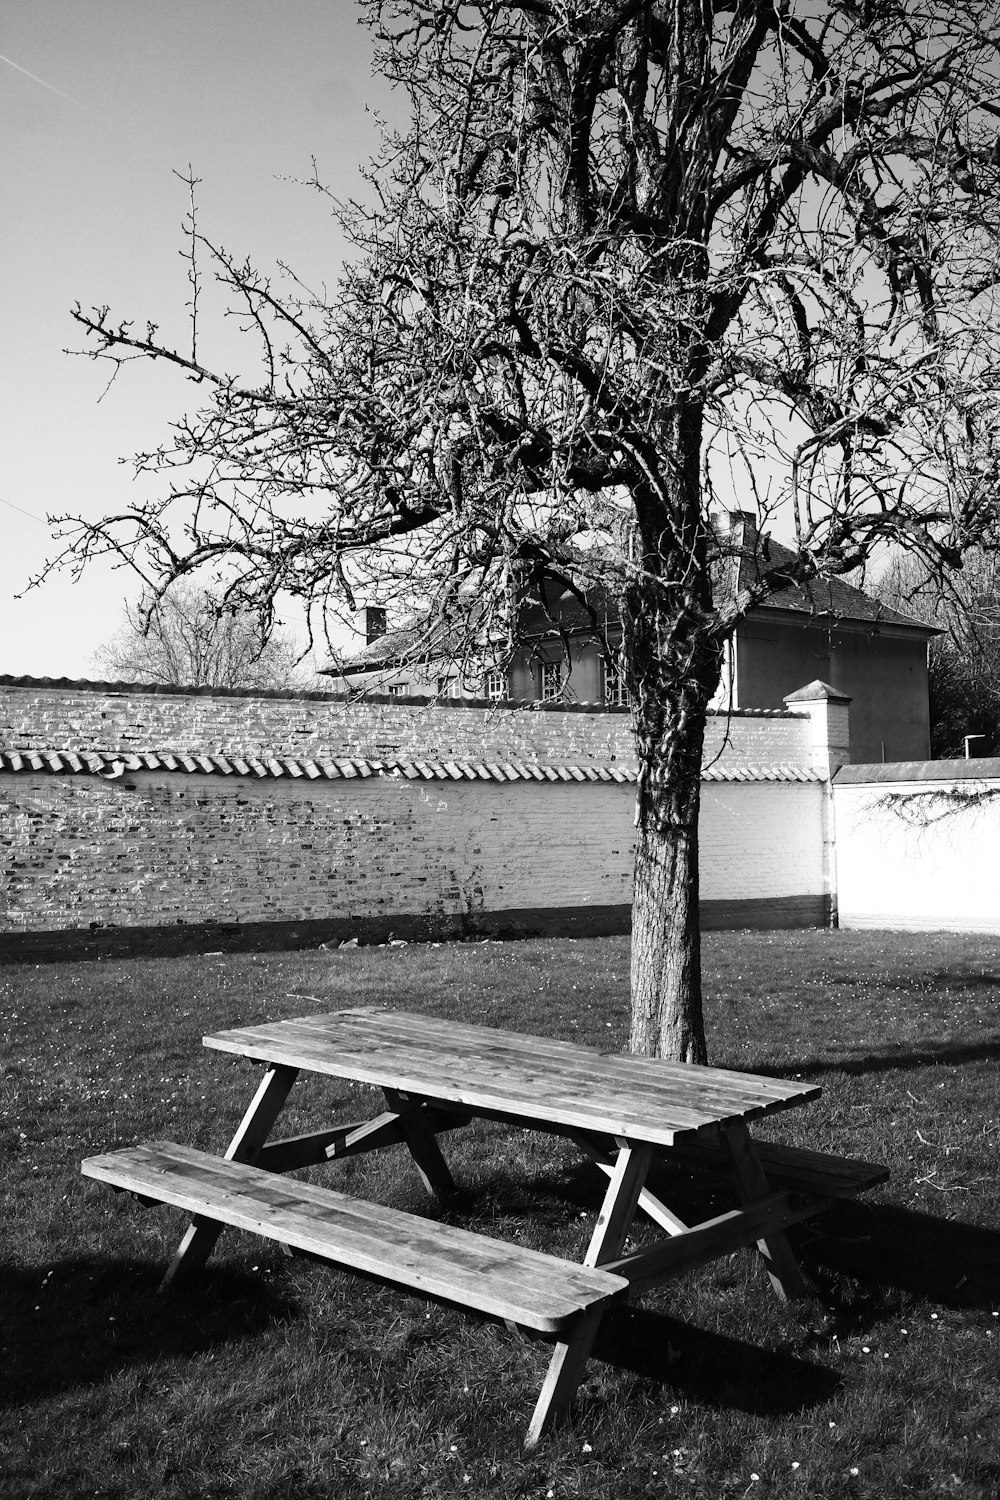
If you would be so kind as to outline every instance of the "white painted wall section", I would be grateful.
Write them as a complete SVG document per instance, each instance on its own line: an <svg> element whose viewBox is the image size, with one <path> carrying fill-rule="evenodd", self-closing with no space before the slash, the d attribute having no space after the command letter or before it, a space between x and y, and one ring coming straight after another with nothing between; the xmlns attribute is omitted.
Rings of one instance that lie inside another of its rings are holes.
<svg viewBox="0 0 1000 1500"><path fill-rule="evenodd" d="M965 779L834 785L840 926L847 928L968 931L1000 934L1000 780L971 781Z"/></svg>

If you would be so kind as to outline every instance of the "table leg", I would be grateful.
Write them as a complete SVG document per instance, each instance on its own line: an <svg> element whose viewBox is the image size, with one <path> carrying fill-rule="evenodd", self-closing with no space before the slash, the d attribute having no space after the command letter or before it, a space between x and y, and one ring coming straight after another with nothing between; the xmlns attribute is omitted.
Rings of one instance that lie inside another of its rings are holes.
<svg viewBox="0 0 1000 1500"><path fill-rule="evenodd" d="M456 1193L456 1187L448 1166L442 1154L435 1135L428 1124L422 1107L412 1108L421 1101L397 1090L384 1086L383 1093L390 1109L399 1113L398 1124L427 1192L444 1202Z"/></svg>
<svg viewBox="0 0 1000 1500"><path fill-rule="evenodd" d="M637 1205L650 1219L670 1235L675 1236L688 1232L690 1226L676 1215L659 1199L643 1187L638 1196ZM582 1133L573 1133L570 1137L595 1163L610 1178L615 1170L616 1156L607 1151L601 1143Z"/></svg>
<svg viewBox="0 0 1000 1500"><path fill-rule="evenodd" d="M610 1179L590 1244L584 1258L584 1265L597 1266L619 1256L628 1234L653 1156L653 1147L647 1144L632 1147L621 1145L610 1175Z"/></svg>
<svg viewBox="0 0 1000 1500"><path fill-rule="evenodd" d="M225 1159L253 1164L287 1098L299 1070L292 1066L278 1065L268 1069L225 1154ZM196 1216L186 1232L158 1289L161 1293L176 1281L195 1274L205 1266L223 1228L215 1221Z"/></svg>
<svg viewBox="0 0 1000 1500"><path fill-rule="evenodd" d="M597 1266L618 1257L626 1240L653 1156L653 1147L647 1144L631 1147L621 1143L594 1231L584 1259L586 1266ZM568 1340L559 1342L555 1346L525 1441L526 1448L534 1447L544 1432L558 1423L568 1410L591 1351L601 1318L601 1311L584 1316Z"/></svg>
<svg viewBox="0 0 1000 1500"><path fill-rule="evenodd" d="M730 1156L734 1174L743 1204L748 1205L769 1195L771 1189L757 1156L747 1127L741 1123L725 1128L723 1134ZM796 1258L784 1231L772 1231L756 1243L773 1286L781 1301L807 1296L809 1292Z"/></svg>

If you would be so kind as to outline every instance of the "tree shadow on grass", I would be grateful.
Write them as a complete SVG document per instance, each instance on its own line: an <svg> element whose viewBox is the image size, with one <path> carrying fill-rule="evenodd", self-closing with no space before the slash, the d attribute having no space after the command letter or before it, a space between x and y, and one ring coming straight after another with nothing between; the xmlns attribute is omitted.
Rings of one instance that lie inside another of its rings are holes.
<svg viewBox="0 0 1000 1500"><path fill-rule="evenodd" d="M880 1052L860 1052L845 1056L843 1051L832 1057L789 1058L776 1062L772 1059L748 1064L746 1070L762 1076L786 1078L793 1077L806 1079L827 1073L840 1073L853 1076L896 1071L910 1071L937 1065L954 1066L1000 1059L1000 1035L975 1044L944 1042Z"/></svg>
<svg viewBox="0 0 1000 1500"><path fill-rule="evenodd" d="M99 1384L127 1367L161 1359L195 1356L217 1347L252 1338L272 1324L290 1322L299 1312L292 1300L260 1279L225 1270L207 1271L180 1296L154 1296L164 1265L119 1258L62 1261L43 1270L0 1262L0 1284L5 1289L0 1305L0 1408L16 1408L65 1390Z"/></svg>

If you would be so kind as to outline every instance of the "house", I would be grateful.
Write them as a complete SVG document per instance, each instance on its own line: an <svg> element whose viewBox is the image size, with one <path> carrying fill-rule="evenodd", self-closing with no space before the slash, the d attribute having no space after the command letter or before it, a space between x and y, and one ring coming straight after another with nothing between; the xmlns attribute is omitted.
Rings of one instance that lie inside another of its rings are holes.
<svg viewBox="0 0 1000 1500"><path fill-rule="evenodd" d="M394 697L433 697L437 698L503 700L510 697L507 670L489 663L489 650L483 650L483 662L478 665L469 659L474 654L458 650L458 641L447 639L444 629L430 630L418 619L389 630L385 608L368 606L359 612L359 629L365 643L320 671L334 680L337 686L356 692L376 693Z"/></svg>
<svg viewBox="0 0 1000 1500"><path fill-rule="evenodd" d="M728 643L722 682L713 705L716 709L784 709L786 696L804 683L819 679L851 701L850 755L854 763L926 759L930 756L927 646L937 631L892 609L841 578L823 577L776 593L750 609ZM565 593L525 606L520 623L523 646L503 672L493 665L464 679L430 643L414 651L418 638L416 628L387 632L382 611L368 611L366 646L331 675L341 675L348 686L403 695L469 696L520 701L572 701L626 707L625 689L615 663L605 661L589 615L572 595ZM730 558L720 588L733 591L748 584L765 561L769 567L792 561L794 553L777 542L759 540L752 516L735 512L729 519ZM601 616L611 650L622 637L613 604L590 594L590 604Z"/></svg>

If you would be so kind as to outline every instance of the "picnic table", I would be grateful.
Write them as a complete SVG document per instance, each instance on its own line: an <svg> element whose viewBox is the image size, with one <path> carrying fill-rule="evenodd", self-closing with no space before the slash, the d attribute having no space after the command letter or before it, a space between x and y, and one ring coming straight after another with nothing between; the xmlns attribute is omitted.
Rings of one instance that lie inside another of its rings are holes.
<svg viewBox="0 0 1000 1500"><path fill-rule="evenodd" d="M839 1197L860 1191L889 1176L876 1164L753 1140L750 1123L818 1098L816 1085L606 1051L563 1041L383 1009L358 1008L218 1032L203 1039L206 1046L265 1064L264 1076L224 1157L159 1140L84 1160L83 1174L135 1194L145 1203L167 1203L194 1215L163 1280L162 1289L203 1267L225 1224L280 1241L290 1252L308 1255L427 1297L495 1318L555 1343L527 1436L527 1447L568 1410L606 1308L697 1264L756 1243L778 1296L795 1297L806 1289L785 1231ZM405 1143L428 1191L446 1201L456 1189L438 1138L478 1117L570 1139L607 1175L607 1189L588 1245L579 1263L282 1175L397 1143ZM357 1081L381 1088L387 1108L370 1119L330 1125L293 1138L271 1139L272 1129L300 1071ZM735 1206L705 1221L690 1225L646 1186L650 1168L664 1158L727 1172L735 1188ZM650 1242L626 1251L634 1217L640 1211L662 1231Z"/></svg>

